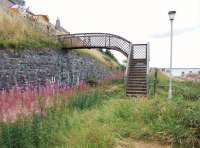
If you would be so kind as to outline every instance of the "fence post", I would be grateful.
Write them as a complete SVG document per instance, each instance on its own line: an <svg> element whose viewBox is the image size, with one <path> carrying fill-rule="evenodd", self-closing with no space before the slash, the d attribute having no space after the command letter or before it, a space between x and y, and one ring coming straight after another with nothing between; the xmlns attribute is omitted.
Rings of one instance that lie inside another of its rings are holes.
<svg viewBox="0 0 200 148"><path fill-rule="evenodd" d="M158 83L157 79L158 69L156 68L155 70L154 79L153 92L154 98L156 96L157 92L157 81Z"/></svg>

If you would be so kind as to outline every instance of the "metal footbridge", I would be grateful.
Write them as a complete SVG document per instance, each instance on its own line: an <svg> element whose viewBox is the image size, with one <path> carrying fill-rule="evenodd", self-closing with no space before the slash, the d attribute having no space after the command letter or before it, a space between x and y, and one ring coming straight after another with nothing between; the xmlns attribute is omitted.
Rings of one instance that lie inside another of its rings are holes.
<svg viewBox="0 0 200 148"><path fill-rule="evenodd" d="M80 33L76 34L73 34L59 35L58 38L63 44L64 48L69 49L98 49L96 48L103 49L109 49L118 51L128 58L127 63L125 75L126 93L126 95L130 96L147 95L147 75L148 71L149 55L149 45L148 43L144 44L134 44L129 41L126 39L117 35L106 33Z"/></svg>

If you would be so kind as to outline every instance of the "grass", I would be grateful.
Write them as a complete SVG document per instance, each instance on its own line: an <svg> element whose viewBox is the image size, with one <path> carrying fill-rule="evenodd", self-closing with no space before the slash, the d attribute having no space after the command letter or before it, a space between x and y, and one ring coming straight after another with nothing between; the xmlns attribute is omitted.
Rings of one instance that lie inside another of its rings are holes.
<svg viewBox="0 0 200 148"><path fill-rule="evenodd" d="M200 100L200 84L199 82L189 81L184 81L176 80L174 79L172 83L173 83L173 97L176 99L180 98L178 99L193 100ZM158 72L157 92L157 97L167 97L168 95L168 87L169 79L164 73L160 72ZM152 98L154 98L153 93L153 87L154 75L155 71L152 71L149 76L149 96Z"/></svg>
<svg viewBox="0 0 200 148"><path fill-rule="evenodd" d="M41 30L37 30L34 28L23 19L18 16L12 16L7 13L3 8L0 8L0 35L0 48L5 49L9 48L16 49L21 49L19 50L26 49L46 48L49 47L54 48L58 48L62 46L60 44L59 42L54 39L56 38L51 37L46 34L42 33Z"/></svg>
<svg viewBox="0 0 200 148"><path fill-rule="evenodd" d="M99 62L105 65L110 68L115 68L120 67L119 63L108 56L99 51L100 50L94 49L75 49L74 51L80 55L88 56L93 58L97 60Z"/></svg>
<svg viewBox="0 0 200 148"><path fill-rule="evenodd" d="M122 80L113 80L109 82L107 80L102 84L89 90L89 92L81 92L69 99L67 104L65 103L56 104L49 109L44 117L41 117L35 114L30 118L19 118L19 120L13 123L1 123L1 128L0 133L1 137L0 142L0 147L4 148L11 147L38 147L77 148L104 148L117 147L120 142L127 139L155 141L159 141L166 144L171 144L177 147L200 147L200 101L187 100L179 98L169 100L164 97L160 96L153 99L133 99L124 97Z"/></svg>

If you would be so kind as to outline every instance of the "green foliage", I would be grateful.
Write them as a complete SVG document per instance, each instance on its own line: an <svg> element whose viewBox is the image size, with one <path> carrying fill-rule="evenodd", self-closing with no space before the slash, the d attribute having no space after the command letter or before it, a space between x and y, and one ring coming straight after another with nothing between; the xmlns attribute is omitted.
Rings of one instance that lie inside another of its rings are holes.
<svg viewBox="0 0 200 148"><path fill-rule="evenodd" d="M199 135L200 127L199 129L200 107L200 103L189 102L182 100L170 101L159 99L154 99L156 100L151 100L143 102L139 101L135 101L123 100L119 101L117 100L113 101L111 107L109 104L106 108L106 111L100 116L98 121L104 124L109 124L113 129L117 129L116 134L122 136L122 138L131 137L142 139L155 139L175 144L177 143L181 145L195 146L199 146ZM112 110L109 109L112 107Z"/></svg>
<svg viewBox="0 0 200 148"><path fill-rule="evenodd" d="M27 116L24 120L18 120L17 122L11 123L2 123L0 132L1 136L1 140L0 145L1 148L17 148L21 147L26 148L47 147L50 147L52 143L53 144L56 143L55 138L57 135L57 130L67 129L69 128L69 124L66 112L59 110L55 109L55 107L52 107L47 113L44 119L43 119L38 115L37 114L33 115L32 120L28 120Z"/></svg>
<svg viewBox="0 0 200 148"><path fill-rule="evenodd" d="M61 46L59 42L52 38L44 35L39 35L41 36L36 36L28 37L24 39L19 41L15 39L1 39L0 37L0 48L5 49L9 48L16 49L21 49L19 50L28 49L32 49L49 48L61 48Z"/></svg>
<svg viewBox="0 0 200 148"><path fill-rule="evenodd" d="M111 84L106 83L101 86L96 87L89 91L79 93L73 97L69 98L66 106L62 101L64 99L60 96L61 104L56 103L46 111L46 115L42 117L35 113L31 118L31 120L27 118L19 120L13 123L1 123L0 136L0 147L4 148L17 147L31 148L40 147L68 147L72 148L83 147L100 148L115 147L117 142L122 139L131 138L144 140L157 140L174 145L178 143L180 147L199 147L200 137L200 101L188 100L177 97L172 100L167 100L165 97L159 96L153 99L145 100L133 98L124 98L122 80L116 80L111 82Z"/></svg>
<svg viewBox="0 0 200 148"><path fill-rule="evenodd" d="M70 109L82 110L85 109L91 108L93 106L98 104L99 105L101 104L102 100L102 95L99 91L95 90L97 91L92 92L92 95L91 93L89 94L83 93L79 93L77 96L69 98L67 107Z"/></svg>
<svg viewBox="0 0 200 148"><path fill-rule="evenodd" d="M189 81L183 81L185 82L180 82L176 83L178 82L174 83L177 85L175 92L175 95L178 96L179 96L187 100L200 100L200 83Z"/></svg>
<svg viewBox="0 0 200 148"><path fill-rule="evenodd" d="M122 119L123 120L127 120L131 119L133 112L133 106L130 106L130 102L126 101L128 102L126 102L122 104L114 111L114 115L118 118Z"/></svg>
<svg viewBox="0 0 200 148"><path fill-rule="evenodd" d="M2 139L1 140L0 147L4 148L8 148L13 147L11 148L25 147L29 147L29 146L31 139L29 121L25 120L18 120L18 121L14 123L4 124L2 122L1 127L1 135Z"/></svg>
<svg viewBox="0 0 200 148"><path fill-rule="evenodd" d="M109 57L118 63L118 62L114 55L107 49L104 53Z"/></svg>
<svg viewBox="0 0 200 148"><path fill-rule="evenodd" d="M173 80L173 94L174 98L181 98L187 100L191 100L195 101L196 100L200 100L200 84L199 82L187 81ZM157 91L157 97L167 97L168 95L168 86L169 78L167 76L160 72L158 72L158 76ZM154 98L153 95L153 88L154 74L154 70L151 74L150 72L148 87L149 96L152 98Z"/></svg>

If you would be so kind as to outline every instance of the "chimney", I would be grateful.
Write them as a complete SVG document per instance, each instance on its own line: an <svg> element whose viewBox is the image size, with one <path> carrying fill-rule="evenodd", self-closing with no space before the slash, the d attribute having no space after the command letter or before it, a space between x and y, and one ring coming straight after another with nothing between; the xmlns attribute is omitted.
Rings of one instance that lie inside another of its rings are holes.
<svg viewBox="0 0 200 148"><path fill-rule="evenodd" d="M60 19L58 18L57 18L55 27L57 28L55 29L59 29L61 27L60 23Z"/></svg>

